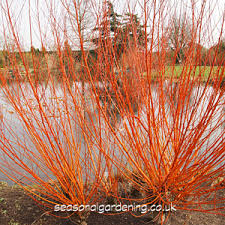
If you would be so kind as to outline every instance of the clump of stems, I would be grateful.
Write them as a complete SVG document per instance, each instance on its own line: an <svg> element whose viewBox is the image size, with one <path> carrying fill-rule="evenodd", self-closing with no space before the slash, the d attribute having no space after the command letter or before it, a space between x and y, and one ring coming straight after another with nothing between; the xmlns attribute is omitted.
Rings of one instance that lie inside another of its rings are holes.
<svg viewBox="0 0 225 225"><path fill-rule="evenodd" d="M121 16L128 16L129 22L125 29L122 22L111 24L112 9L104 0L98 10L97 3L93 2L60 0L67 16L63 24L54 13L53 5L47 3L55 48L51 53L47 49L41 27L39 27L43 52L38 53L33 50L28 54L24 52L10 10L9 2L6 0L2 7L6 20L5 33L9 30L14 40L14 49L7 44L8 64L0 75L2 96L16 117L11 121L0 112L0 140L1 158L0 169L2 173L25 189L34 199L50 209L59 204L89 205L104 202L106 197L122 203L161 204L162 208L172 203L177 209L192 210L221 214L224 207L224 198L219 198L216 192L223 190L225 146L224 138L224 70L223 61L217 58L222 55L220 48L223 34L223 20L218 45L206 53L202 51L204 38L210 38L211 31L209 21L213 13L202 0L198 14L194 4L189 8L181 4L179 14L165 1L144 1L143 6L138 2L133 9L130 1ZM85 30L85 17L92 5L94 28ZM85 223L88 212L79 212L77 223ZM162 223L166 222L164 211L153 215ZM139 23L135 22L133 15L138 4L140 19ZM94 50L84 47L87 41L95 45ZM79 51L73 50L73 44L79 46ZM209 58L212 62L210 67L206 65ZM76 44L72 35L76 35ZM63 217L69 217L74 214L69 214ZM188 18L188 12L192 17Z"/></svg>

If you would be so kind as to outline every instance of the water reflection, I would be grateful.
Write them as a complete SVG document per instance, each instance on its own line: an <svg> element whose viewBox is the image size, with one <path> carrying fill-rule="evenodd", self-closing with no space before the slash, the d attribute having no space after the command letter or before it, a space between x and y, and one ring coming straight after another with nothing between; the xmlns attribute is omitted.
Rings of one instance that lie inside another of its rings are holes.
<svg viewBox="0 0 225 225"><path fill-rule="evenodd" d="M92 142L92 148L96 150L97 146L95 142L95 137L91 138L91 133L94 132L94 127L98 127L102 131L101 135L103 140L107 140L104 147L108 152L112 148L117 148L112 137L109 136L104 130L104 119L102 119L102 112L99 112L96 103L96 99L90 93L93 89L86 83L75 82L70 84L69 88L59 83L54 85L44 84L31 87L26 83L14 84L10 86L10 94L20 96L17 106L22 108L25 117L29 118L29 126L36 127L41 140L47 145L51 142L56 145L55 136L64 147L65 155L70 154L71 145L75 139L76 143L81 143L80 147L85 149L87 147L80 129L84 129L80 114L88 121L90 130L87 130L87 136L89 135ZM0 129L7 138L14 141L7 145L12 151L21 152L20 156L33 170L38 170L38 165L33 162L29 161L29 156L25 155L28 153L32 155L33 150L38 157L37 148L39 141L34 139L34 137L23 123L10 102L6 97L2 89L0 93L0 120L1 124ZM183 103L184 107L179 113L181 117L180 123L182 123L182 131L187 136L195 129L199 126L201 120L207 112L212 96L214 96L214 101L218 100L220 92L216 92L210 85L206 89L204 85L199 85L191 89L187 87L188 92ZM155 117L159 123L162 109L167 119L168 125L171 129L176 121L175 114L180 100L180 87L179 83L173 83L165 82L164 84L156 83L151 84L151 91L152 101L149 105L153 104ZM124 123L130 130L129 119L125 117L121 119L121 107L125 105L120 103L114 90L110 87L98 82L95 89L99 97L101 104L105 110L106 115L110 117L110 125L118 132L118 136L123 137L123 133ZM201 147L201 151L205 151L219 137L224 140L224 119L225 121L224 95L214 112L213 118L208 125L208 129L202 135L201 140L205 141ZM145 127L148 123L148 111L147 107L148 103L144 104L134 100L131 107L133 116L137 114ZM0 155L0 163L11 169L10 163L14 163L1 152ZM169 130L165 131L162 126L161 135L162 142L168 139ZM47 137L47 130L51 125L53 137ZM16 166L16 169L21 172L21 179L25 176L30 176ZM0 180L5 180L9 182L8 178L4 175L0 173ZM192 143L186 143L184 139L182 145L187 148ZM217 127L208 138L211 127ZM139 132L147 136L145 129L139 129ZM143 146L150 146L147 138ZM54 147L59 155L60 155L60 147ZM121 87L120 92L121 96L126 97ZM47 175L40 170L40 175L44 177ZM46 116L50 125L42 118ZM163 85L163 94L161 91L160 85ZM66 139L70 133L71 135L70 140ZM126 137L123 141L126 143ZM129 146L131 149L135 146ZM163 100L160 95L164 96ZM5 125L2 126L3 120ZM49 168L45 168L47 172ZM34 93L38 94L35 97ZM171 147L169 142L168 147Z"/></svg>

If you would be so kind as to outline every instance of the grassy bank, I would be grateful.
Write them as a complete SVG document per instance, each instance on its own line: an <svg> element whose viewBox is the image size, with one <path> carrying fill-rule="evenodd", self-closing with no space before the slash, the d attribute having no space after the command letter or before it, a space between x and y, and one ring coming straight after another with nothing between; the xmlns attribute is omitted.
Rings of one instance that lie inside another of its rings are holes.
<svg viewBox="0 0 225 225"><path fill-rule="evenodd" d="M202 79L202 81L205 81L210 77L212 80L214 76L219 74L218 73L224 77L225 77L224 70L223 72L224 68L223 67L213 66L198 66L190 68L189 68L186 66L178 65L174 65L176 66L166 66L163 71L159 71L156 69L155 68L152 72L152 79L156 79L159 75L160 74L166 77L166 78L170 78L172 77L176 79L177 78L178 78L187 71L190 75L191 76L199 77L199 75ZM143 76L147 76L147 74L148 73L144 72Z"/></svg>

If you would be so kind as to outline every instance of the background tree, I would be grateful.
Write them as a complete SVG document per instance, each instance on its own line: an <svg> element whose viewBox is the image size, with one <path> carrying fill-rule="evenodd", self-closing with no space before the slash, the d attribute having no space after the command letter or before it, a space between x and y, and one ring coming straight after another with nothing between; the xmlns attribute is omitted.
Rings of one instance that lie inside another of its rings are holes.
<svg viewBox="0 0 225 225"><path fill-rule="evenodd" d="M221 38L221 40L219 40L217 44L212 47L212 55L213 55L212 59L214 59L214 56L216 56L215 61L216 65L225 65L225 38Z"/></svg>
<svg viewBox="0 0 225 225"><path fill-rule="evenodd" d="M65 68L66 74L69 79L73 77L71 76L74 74L71 74L73 63L74 65L74 61L72 55L73 55L72 53L72 49L68 41L69 40L65 40L63 50L63 63Z"/></svg>
<svg viewBox="0 0 225 225"><path fill-rule="evenodd" d="M98 30L97 37L93 39L93 42L98 46L104 49L106 48L109 41L111 41L113 47L115 44L115 42L118 31L121 26L120 20L118 19L122 16L120 15L119 15L114 11L114 7L112 3L110 1L106 1L104 4L103 9L103 14L101 23L96 27L93 30L94 32Z"/></svg>
<svg viewBox="0 0 225 225"><path fill-rule="evenodd" d="M84 65L83 58L81 53L82 47L83 49L88 50L90 43L91 27L93 26L93 22L91 6L91 1L89 0L64 0L62 1L66 11L64 19L64 32L65 38L70 45L71 51L72 52L77 51L78 53L77 57L76 57L76 61L79 66L80 70L85 70ZM79 77L79 79L86 79L83 77ZM72 57L75 57L74 53Z"/></svg>
<svg viewBox="0 0 225 225"><path fill-rule="evenodd" d="M183 60L185 56L185 49L187 48L191 41L191 34L192 34L190 25L186 18L184 17L180 19L179 19L175 17L175 18L172 19L172 21L171 25L167 28L168 36L168 45L175 55L176 59L176 63L181 63Z"/></svg>
<svg viewBox="0 0 225 225"><path fill-rule="evenodd" d="M137 14L128 13L127 12L123 18L122 28L123 40L126 40L126 42L130 41L134 42L139 46L144 46L145 42L145 34L144 27L141 23L139 18Z"/></svg>
<svg viewBox="0 0 225 225"><path fill-rule="evenodd" d="M38 48L36 48L33 46L31 46L30 51L32 54L39 55L40 52Z"/></svg>
<svg viewBox="0 0 225 225"><path fill-rule="evenodd" d="M114 51L113 53L116 57L116 59L119 59L124 50L130 47L135 44L139 46L139 47L144 45L144 27L141 23L139 18L137 14L127 13L123 15L117 13L114 8L113 4L109 1L106 1L104 8L105 12L104 12L102 21L99 26L93 29L93 31L99 31L98 36L92 40L97 46L103 49L107 52L106 50L107 46L111 46Z"/></svg>

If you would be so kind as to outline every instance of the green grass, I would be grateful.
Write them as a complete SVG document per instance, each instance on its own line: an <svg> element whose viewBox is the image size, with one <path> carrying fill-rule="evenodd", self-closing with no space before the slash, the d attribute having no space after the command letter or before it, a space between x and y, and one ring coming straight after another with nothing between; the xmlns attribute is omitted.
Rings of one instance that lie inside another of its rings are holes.
<svg viewBox="0 0 225 225"><path fill-rule="evenodd" d="M179 78L183 71L184 74L186 70L191 76L195 76L196 77L201 76L203 80L207 80L210 75L213 79L213 76L219 72L221 75L222 71L222 67L214 66L215 67L207 66L199 66L191 68L189 68L186 66L184 66L178 65L173 68L174 67L166 67L165 72L165 76L170 76L172 75L178 78ZM224 74L223 75L224 77Z"/></svg>
<svg viewBox="0 0 225 225"><path fill-rule="evenodd" d="M153 70L152 73L152 79L154 79L159 76L159 72L161 74L163 73L166 78L170 78L171 76L175 78L179 78L182 74L190 73L191 76L193 77L193 76L197 77L201 76L202 80L202 81L206 81L210 75L212 79L218 72L224 77L225 77L225 72L222 71L223 69L223 67L213 66L215 67L207 66L199 66L191 68L189 67L188 69L188 66L177 65L175 66L167 66L165 67L165 71L161 71ZM145 76L147 75L145 71L143 74ZM221 73L223 72L223 74ZM186 71L188 72L185 72Z"/></svg>

